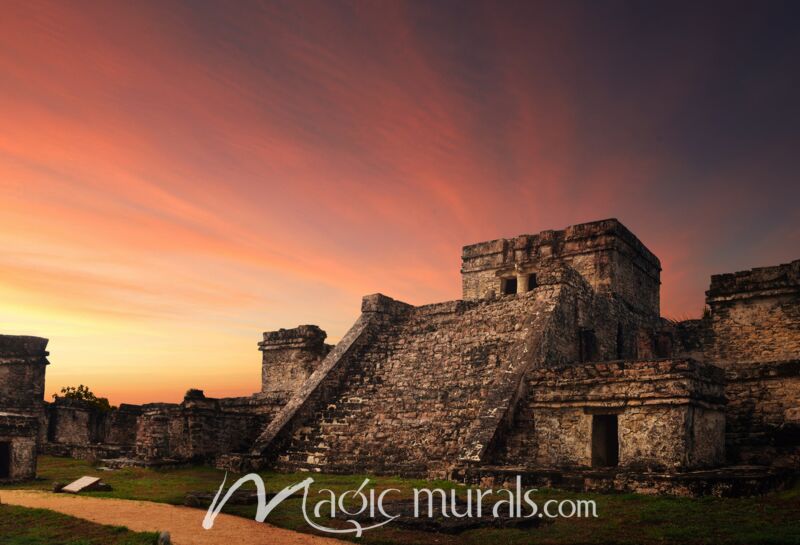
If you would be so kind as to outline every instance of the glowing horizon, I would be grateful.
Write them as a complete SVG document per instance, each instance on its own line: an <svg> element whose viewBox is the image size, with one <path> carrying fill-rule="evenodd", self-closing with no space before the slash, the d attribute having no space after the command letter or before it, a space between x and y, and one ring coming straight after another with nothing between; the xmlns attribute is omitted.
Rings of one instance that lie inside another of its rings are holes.
<svg viewBox="0 0 800 545"><path fill-rule="evenodd" d="M246 395L260 389L260 332L307 323L319 324L335 342L358 316L361 295L378 292L416 305L459 298L462 245L617 216L662 261L662 314L678 318L700 316L709 275L796 260L800 241L795 155L797 109L791 51L798 38L746 13L722 26L715 11L692 13L703 25L679 33L680 14L642 13L576 3L530 5L306 2L228 7L187 3L85 4L11 2L0 20L0 289L0 332L49 337L48 397L63 386L85 384L113 402L179 401L188 388L201 388L210 396ZM765 37L757 48L736 37Z"/></svg>

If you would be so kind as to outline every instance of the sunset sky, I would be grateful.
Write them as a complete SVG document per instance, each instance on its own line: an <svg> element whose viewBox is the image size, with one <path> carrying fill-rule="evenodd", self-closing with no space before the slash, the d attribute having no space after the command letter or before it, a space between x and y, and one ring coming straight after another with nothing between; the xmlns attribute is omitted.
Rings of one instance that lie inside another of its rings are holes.
<svg viewBox="0 0 800 545"><path fill-rule="evenodd" d="M245 395L260 389L260 332L307 323L319 324L335 342L358 316L361 295L378 292L415 304L459 298L460 249L464 244L617 216L662 260L662 313L675 319L700 315L709 275L800 259L800 60L798 2L695 3L607 2L199 2L21 2L0 3L0 332L49 337L48 396L62 386L83 383L113 402L178 401L190 386L214 396Z"/></svg>

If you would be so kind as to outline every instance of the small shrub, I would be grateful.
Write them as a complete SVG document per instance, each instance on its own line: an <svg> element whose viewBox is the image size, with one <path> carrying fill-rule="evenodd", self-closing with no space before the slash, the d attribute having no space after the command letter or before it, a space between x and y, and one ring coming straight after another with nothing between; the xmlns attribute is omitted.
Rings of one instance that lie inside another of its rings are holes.
<svg viewBox="0 0 800 545"><path fill-rule="evenodd" d="M68 386L61 389L61 395L57 394L53 394L54 401L61 399L68 399L81 401L90 405L102 412L108 412L113 409L107 398L102 397L98 397L86 386L81 384L77 387Z"/></svg>

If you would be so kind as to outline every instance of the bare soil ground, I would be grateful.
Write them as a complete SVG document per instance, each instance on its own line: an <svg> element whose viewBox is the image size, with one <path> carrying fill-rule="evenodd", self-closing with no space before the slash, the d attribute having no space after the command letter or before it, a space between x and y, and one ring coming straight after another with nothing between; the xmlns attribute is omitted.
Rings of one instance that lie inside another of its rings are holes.
<svg viewBox="0 0 800 545"><path fill-rule="evenodd" d="M341 541L308 534L299 533L231 515L219 514L211 530L205 530L200 526L206 511L179 506L144 501L86 497L40 491L18 490L0 490L0 499L3 503L27 507L48 509L101 524L124 526L135 531L169 531L175 545L264 545L278 543L282 545L342 545Z"/></svg>

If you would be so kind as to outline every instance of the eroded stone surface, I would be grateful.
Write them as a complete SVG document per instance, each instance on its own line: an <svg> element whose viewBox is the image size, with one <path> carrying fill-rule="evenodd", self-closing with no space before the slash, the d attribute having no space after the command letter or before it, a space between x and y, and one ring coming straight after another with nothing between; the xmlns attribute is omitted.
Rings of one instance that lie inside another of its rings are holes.
<svg viewBox="0 0 800 545"><path fill-rule="evenodd" d="M47 339L36 337L0 335L0 481L13 481L34 478L36 469L36 458L41 418L43 413L43 406L45 368L48 364Z"/></svg>

